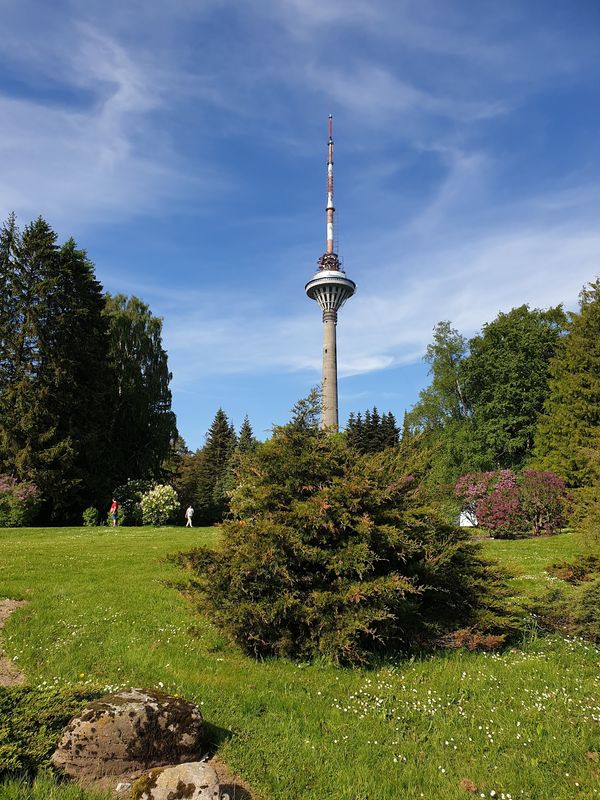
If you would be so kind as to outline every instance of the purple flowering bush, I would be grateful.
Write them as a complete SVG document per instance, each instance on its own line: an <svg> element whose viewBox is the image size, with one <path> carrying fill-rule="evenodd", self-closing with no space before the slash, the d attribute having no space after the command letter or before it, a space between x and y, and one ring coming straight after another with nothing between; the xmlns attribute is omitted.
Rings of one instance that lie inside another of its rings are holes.
<svg viewBox="0 0 600 800"><path fill-rule="evenodd" d="M519 534L537 535L554 533L565 524L565 517L570 498L565 482L553 473L527 469L517 476L511 469L477 473L469 473L460 477L455 486L455 495L462 501L465 511L477 519L478 524L494 533L496 537L507 538Z"/></svg>
<svg viewBox="0 0 600 800"><path fill-rule="evenodd" d="M38 489L33 483L24 481L20 482L13 476L0 473L0 527L19 527L31 524L39 509L40 493Z"/></svg>

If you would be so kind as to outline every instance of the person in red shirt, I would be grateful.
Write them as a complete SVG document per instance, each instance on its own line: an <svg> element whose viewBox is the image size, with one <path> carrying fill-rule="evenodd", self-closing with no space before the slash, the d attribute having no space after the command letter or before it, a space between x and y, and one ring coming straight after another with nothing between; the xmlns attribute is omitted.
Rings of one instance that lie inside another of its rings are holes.
<svg viewBox="0 0 600 800"><path fill-rule="evenodd" d="M117 516L119 505L116 499L113 497L112 502L110 509L110 514L112 521L113 526L117 526Z"/></svg>

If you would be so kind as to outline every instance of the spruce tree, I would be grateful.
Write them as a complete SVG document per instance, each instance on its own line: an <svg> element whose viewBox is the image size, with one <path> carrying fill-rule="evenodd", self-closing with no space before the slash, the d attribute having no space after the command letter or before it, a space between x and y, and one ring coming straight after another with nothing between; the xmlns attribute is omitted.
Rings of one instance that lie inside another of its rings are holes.
<svg viewBox="0 0 600 800"><path fill-rule="evenodd" d="M383 448L394 447L399 441L399 431L394 414L390 411L382 416L382 440Z"/></svg>
<svg viewBox="0 0 600 800"><path fill-rule="evenodd" d="M81 509L95 499L103 484L103 456L105 452L106 401L105 382L107 343L106 324L102 316L103 301L100 284L95 279L93 265L71 239L61 246L57 245L57 236L41 217L29 225L20 236L11 217L2 231L2 303L0 326L1 369L0 420L0 450L3 467L21 479L33 481L43 493L45 514L50 518L67 520L80 516Z"/></svg>
<svg viewBox="0 0 600 800"><path fill-rule="evenodd" d="M544 406L544 412L539 421L536 437L536 450L539 463L543 468L554 472L564 478L571 487L593 486L598 474L596 454L600 437L600 278L584 287L580 295L580 311L570 315L567 335L563 347L550 364L549 395Z"/></svg>
<svg viewBox="0 0 600 800"><path fill-rule="evenodd" d="M235 432L224 411L219 408L207 434L206 442L199 456L197 485L196 490L196 508L198 523L207 525L221 521L228 508L228 493L232 487L232 458L236 444L236 437Z"/></svg>
<svg viewBox="0 0 600 800"><path fill-rule="evenodd" d="M238 451L243 454L251 451L257 446L257 441L254 434L247 414L244 418L242 425L240 429L238 444Z"/></svg>

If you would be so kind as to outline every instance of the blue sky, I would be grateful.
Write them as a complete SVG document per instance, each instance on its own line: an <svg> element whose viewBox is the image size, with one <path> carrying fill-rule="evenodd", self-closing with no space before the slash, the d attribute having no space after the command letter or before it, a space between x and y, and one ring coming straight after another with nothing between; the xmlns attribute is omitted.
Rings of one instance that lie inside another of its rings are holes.
<svg viewBox="0 0 600 800"><path fill-rule="evenodd" d="M514 305L576 307L579 288L600 272L600 4L593 0L459 0L200 0L56 1L0 0L2 31L0 38L0 216L15 210L22 225L41 213L63 239L71 235L86 248L107 291L139 295L164 322L164 340L173 374L173 402L182 434L191 448L199 447L219 405L238 427L247 412L257 434L264 437L272 424L286 421L290 407L320 381L321 318L317 307L302 290L325 246L325 215L327 114L334 114L336 235L347 274L359 290L339 314L340 416L375 405L401 418L428 380L421 358L436 322L447 318L466 336Z"/></svg>

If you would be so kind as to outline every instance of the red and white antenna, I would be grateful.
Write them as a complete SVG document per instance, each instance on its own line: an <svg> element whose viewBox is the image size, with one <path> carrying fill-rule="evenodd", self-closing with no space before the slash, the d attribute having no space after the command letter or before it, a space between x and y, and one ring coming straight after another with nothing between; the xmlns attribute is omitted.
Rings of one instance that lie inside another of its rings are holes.
<svg viewBox="0 0 600 800"><path fill-rule="evenodd" d="M329 118L328 122L329 126L328 152L327 175L327 204L326 209L327 231L327 247L326 251L329 255L334 252L334 213L335 209L333 203L333 149L332 126L332 114L329 114Z"/></svg>

